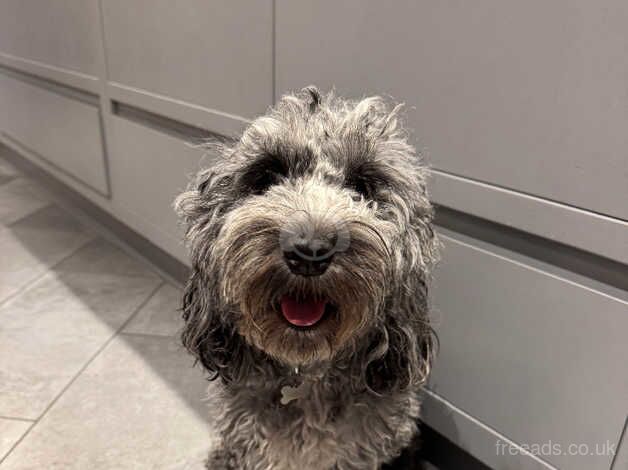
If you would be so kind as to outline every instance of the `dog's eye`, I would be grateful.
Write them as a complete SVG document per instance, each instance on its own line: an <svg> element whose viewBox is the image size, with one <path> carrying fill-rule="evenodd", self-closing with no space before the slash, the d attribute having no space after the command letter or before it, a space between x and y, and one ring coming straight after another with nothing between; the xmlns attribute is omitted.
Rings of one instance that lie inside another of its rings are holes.
<svg viewBox="0 0 628 470"><path fill-rule="evenodd" d="M252 194L262 194L272 186L278 183L288 175L285 166L279 161L270 157L266 157L250 166L242 175L240 179L240 184Z"/></svg>
<svg viewBox="0 0 628 470"><path fill-rule="evenodd" d="M374 199L376 192L376 188L367 180L363 178L354 178L346 182L346 186L353 190L358 194L358 198L354 198L358 200L360 196L366 199Z"/></svg>
<svg viewBox="0 0 628 470"><path fill-rule="evenodd" d="M257 194L261 194L280 181L283 175L277 173L273 171L264 171L254 179L249 187L253 193Z"/></svg>
<svg viewBox="0 0 628 470"><path fill-rule="evenodd" d="M378 168L371 164L366 163L350 171L345 180L345 186L353 190L361 197L368 200L375 200L377 197L380 190L385 187L388 183L385 177Z"/></svg>

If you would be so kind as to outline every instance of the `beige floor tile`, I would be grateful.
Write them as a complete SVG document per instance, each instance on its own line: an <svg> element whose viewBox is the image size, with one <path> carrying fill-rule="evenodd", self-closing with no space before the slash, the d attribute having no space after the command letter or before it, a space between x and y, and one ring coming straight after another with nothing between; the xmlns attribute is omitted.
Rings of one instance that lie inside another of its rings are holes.
<svg viewBox="0 0 628 470"><path fill-rule="evenodd" d="M181 304L181 290L169 284L164 284L124 329L124 333L137 333L168 336L173 336L177 334L183 325L180 308Z"/></svg>
<svg viewBox="0 0 628 470"><path fill-rule="evenodd" d="M139 263L124 259L120 250L102 241L96 241L79 250L35 283L0 307L0 415L28 418L36 418L89 359L154 291L162 281ZM142 276L135 275L127 276L118 273L117 262L124 264L130 273L146 273ZM98 257L93 253L97 247Z"/></svg>
<svg viewBox="0 0 628 470"><path fill-rule="evenodd" d="M0 418L0 461L2 460L12 447L26 432L32 423L30 422L8 419Z"/></svg>
<svg viewBox="0 0 628 470"><path fill-rule="evenodd" d="M20 220L8 227L0 227L0 303L46 271L50 267L73 252L95 236L75 220L70 214L55 206L49 206L34 213Z"/></svg>
<svg viewBox="0 0 628 470"><path fill-rule="evenodd" d="M127 469L199 469L213 438L208 425L206 406L202 400L207 384L199 368L192 368L192 360L174 339L162 337L123 336L115 339L80 376L5 461L2 470L33 469L88 469L92 470Z"/></svg>
<svg viewBox="0 0 628 470"><path fill-rule="evenodd" d="M52 201L49 195L35 183L28 179L18 177L6 182L0 186L0 225L8 225L46 206L51 204ZM4 176L0 174L0 177Z"/></svg>
<svg viewBox="0 0 628 470"><path fill-rule="evenodd" d="M109 242L101 238L97 238L81 249L81 256L69 258L59 265L55 266L55 271L62 273L74 273L83 276L99 275L104 274L114 276L159 278L155 271L149 265L126 252Z"/></svg>

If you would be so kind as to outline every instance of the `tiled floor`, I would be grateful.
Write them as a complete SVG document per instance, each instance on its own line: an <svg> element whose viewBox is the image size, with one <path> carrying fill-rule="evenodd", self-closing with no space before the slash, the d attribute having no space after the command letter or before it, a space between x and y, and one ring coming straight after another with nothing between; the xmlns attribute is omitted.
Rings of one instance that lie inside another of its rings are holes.
<svg viewBox="0 0 628 470"><path fill-rule="evenodd" d="M207 383L201 370L193 367L193 360L180 346L176 336L181 325L178 307L179 289L163 279L147 265L101 237L55 203L51 195L0 158L0 469L199 469L213 437L208 424L205 398Z"/></svg>

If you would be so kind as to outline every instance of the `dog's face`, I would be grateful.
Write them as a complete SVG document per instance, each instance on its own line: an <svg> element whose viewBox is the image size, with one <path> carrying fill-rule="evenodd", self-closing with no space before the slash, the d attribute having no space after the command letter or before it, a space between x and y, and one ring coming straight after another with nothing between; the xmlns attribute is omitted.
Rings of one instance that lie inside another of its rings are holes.
<svg viewBox="0 0 628 470"><path fill-rule="evenodd" d="M178 210L188 224L187 238L194 266L193 288L188 288L186 318L188 322L183 340L197 348L217 346L210 333L220 330L220 335L238 334L248 343L286 364L297 365L330 359L340 351L352 347L370 331L383 325L389 312L425 303L421 295L426 272L437 254L431 226L431 208L425 192L425 170L397 124L397 110L389 111L381 99L373 98L354 103L329 96L323 97L311 87L298 94L285 97L269 114L254 121L235 144L216 146L220 156L215 166L199 174L196 183L176 201Z"/></svg>

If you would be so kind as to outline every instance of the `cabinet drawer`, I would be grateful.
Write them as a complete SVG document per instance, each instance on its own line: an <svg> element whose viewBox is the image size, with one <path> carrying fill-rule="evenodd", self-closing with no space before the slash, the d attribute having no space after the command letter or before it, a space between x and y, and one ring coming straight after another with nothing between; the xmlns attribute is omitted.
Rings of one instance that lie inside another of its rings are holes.
<svg viewBox="0 0 628 470"><path fill-rule="evenodd" d="M628 305L625 301L517 261L449 232L442 237L445 244L444 260L435 275L433 288L435 312L441 347L429 388L438 395L489 427L517 443L526 445L556 443L567 453L569 444L586 444L593 454L607 442L617 443L628 409ZM608 470L613 455L602 455L549 455L539 457L560 468Z"/></svg>
<svg viewBox="0 0 628 470"><path fill-rule="evenodd" d="M123 208L126 214L132 214L132 218L126 217L125 221L144 236L171 254L182 260L187 258L181 242L182 238L173 206L174 199L187 185L190 176L199 169L199 161L203 152L180 139L118 116L111 116L111 132L113 144L110 161L114 206Z"/></svg>
<svg viewBox="0 0 628 470"><path fill-rule="evenodd" d="M100 118L96 97L92 103L73 98L6 74L0 69L0 105L4 114L1 131L10 139L39 155L44 159L102 194L108 193Z"/></svg>

